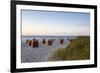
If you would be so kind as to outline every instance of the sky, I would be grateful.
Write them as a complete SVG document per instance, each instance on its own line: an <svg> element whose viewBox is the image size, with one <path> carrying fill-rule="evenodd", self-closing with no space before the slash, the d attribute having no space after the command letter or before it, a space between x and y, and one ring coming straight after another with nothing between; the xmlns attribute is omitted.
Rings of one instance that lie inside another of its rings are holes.
<svg viewBox="0 0 100 73"><path fill-rule="evenodd" d="M81 35L85 36L90 35L90 15L89 13L69 12L64 12L58 11L60 12L48 11L44 11L28 10L22 10L21 13L22 14L21 18L22 22L21 21L22 25L22 35L37 35L39 36L44 35L51 36L49 35L59 36L76 35L76 36L79 35L77 36Z"/></svg>

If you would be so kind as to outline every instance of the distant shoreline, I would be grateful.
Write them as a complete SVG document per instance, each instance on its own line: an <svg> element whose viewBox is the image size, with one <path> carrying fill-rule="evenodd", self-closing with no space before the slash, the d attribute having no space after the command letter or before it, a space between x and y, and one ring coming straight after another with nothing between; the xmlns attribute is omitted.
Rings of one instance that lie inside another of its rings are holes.
<svg viewBox="0 0 100 73"><path fill-rule="evenodd" d="M52 35L49 36L45 35L38 36L40 35L23 35L20 37L33 37L31 36L36 37L68 37L72 36L70 37L74 36L72 37L76 36L74 37L83 36L91 36L89 35L71 35L73 36L70 35L66 36L68 35L63 36L65 35L60 36Z"/></svg>

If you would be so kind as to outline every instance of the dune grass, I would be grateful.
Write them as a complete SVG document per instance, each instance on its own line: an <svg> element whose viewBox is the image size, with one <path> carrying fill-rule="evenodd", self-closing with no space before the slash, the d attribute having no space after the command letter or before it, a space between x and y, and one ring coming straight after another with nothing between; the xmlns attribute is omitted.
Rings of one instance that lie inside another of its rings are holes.
<svg viewBox="0 0 100 73"><path fill-rule="evenodd" d="M54 61L65 60L83 60L90 59L90 37L88 36L81 36L77 37L77 38L72 40L69 45L70 46L68 46L65 48L60 48L54 51L55 52L51 55L50 59Z"/></svg>

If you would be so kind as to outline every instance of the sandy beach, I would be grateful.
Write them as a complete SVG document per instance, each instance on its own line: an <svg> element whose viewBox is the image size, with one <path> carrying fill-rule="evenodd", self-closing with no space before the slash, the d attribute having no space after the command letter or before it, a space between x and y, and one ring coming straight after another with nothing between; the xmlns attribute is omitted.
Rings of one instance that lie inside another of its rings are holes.
<svg viewBox="0 0 100 73"><path fill-rule="evenodd" d="M40 62L51 61L49 58L49 57L53 52L55 50L59 48L62 48L68 46L69 41L66 41L62 44L57 43L59 42L53 42L53 44L49 46L47 44L43 44L40 40L39 45L40 46L35 48L28 46L25 42L21 42L21 62L23 63L36 62Z"/></svg>

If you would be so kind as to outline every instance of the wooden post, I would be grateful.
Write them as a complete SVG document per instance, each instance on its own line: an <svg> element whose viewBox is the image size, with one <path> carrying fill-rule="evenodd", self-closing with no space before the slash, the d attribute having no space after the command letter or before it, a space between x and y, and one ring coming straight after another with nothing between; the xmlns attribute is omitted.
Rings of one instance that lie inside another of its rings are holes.
<svg viewBox="0 0 100 73"><path fill-rule="evenodd" d="M52 42L55 42L55 39L52 39Z"/></svg>
<svg viewBox="0 0 100 73"><path fill-rule="evenodd" d="M68 42L70 40L68 37Z"/></svg>
<svg viewBox="0 0 100 73"><path fill-rule="evenodd" d="M29 41L30 40L26 40L26 44L28 45Z"/></svg>

